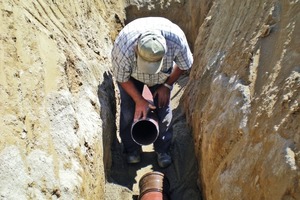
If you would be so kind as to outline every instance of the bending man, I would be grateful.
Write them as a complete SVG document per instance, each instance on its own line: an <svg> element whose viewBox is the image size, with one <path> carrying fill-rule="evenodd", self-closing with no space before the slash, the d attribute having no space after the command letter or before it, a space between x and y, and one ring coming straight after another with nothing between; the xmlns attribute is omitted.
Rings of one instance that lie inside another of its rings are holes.
<svg viewBox="0 0 300 200"><path fill-rule="evenodd" d="M160 167L164 168L170 165L172 161L169 153L173 132L171 123L172 119L172 111L170 107L170 95L173 85L178 79L184 71L190 69L193 62L193 58L184 33L178 26L167 19L159 17L148 17L137 19L126 25L121 31L115 41L112 54L113 73L119 87L121 99L120 132L120 136L126 152L128 163L136 163L140 162L141 146L134 142L131 136L131 127L133 122L140 119L145 119L149 109L155 109L158 115L159 131L159 136L153 145L157 155L157 162ZM143 98L142 93L144 85L148 86L153 96L153 104Z"/></svg>

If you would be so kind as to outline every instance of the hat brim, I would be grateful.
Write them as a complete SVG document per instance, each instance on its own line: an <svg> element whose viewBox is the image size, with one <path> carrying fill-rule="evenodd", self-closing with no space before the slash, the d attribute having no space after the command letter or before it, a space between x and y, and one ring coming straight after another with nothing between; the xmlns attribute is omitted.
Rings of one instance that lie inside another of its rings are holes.
<svg viewBox="0 0 300 200"><path fill-rule="evenodd" d="M163 59L162 59L159 61L155 62L151 62L144 60L141 56L137 55L137 66L140 72L141 71L142 73L151 74L156 74L161 70L163 63Z"/></svg>

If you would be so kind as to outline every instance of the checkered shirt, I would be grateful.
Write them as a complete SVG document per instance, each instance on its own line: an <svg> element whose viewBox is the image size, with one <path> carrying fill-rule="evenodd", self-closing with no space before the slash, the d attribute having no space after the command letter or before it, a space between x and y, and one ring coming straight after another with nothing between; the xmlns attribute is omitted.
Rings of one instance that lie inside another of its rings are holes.
<svg viewBox="0 0 300 200"><path fill-rule="evenodd" d="M147 17L145 18L140 18L133 21L126 25L119 34L115 41L112 52L112 64L114 76L118 82L126 82L132 77L144 83L149 86L164 83L171 73L175 62L181 70L186 70L190 69L193 62L193 57L189 47L184 33L178 26L167 19L159 17ZM167 45L167 52L163 59L163 66L159 73L155 74L147 74L140 72L137 65L136 48L139 36L147 30L160 30L163 36L165 37Z"/></svg>

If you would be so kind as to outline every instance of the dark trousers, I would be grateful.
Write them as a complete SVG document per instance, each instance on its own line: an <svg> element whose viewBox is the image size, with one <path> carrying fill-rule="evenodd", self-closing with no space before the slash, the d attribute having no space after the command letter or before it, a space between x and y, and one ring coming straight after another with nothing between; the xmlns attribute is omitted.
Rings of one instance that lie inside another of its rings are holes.
<svg viewBox="0 0 300 200"><path fill-rule="evenodd" d="M141 147L140 145L134 142L131 136L131 128L133 121L135 110L135 103L133 100L122 87L118 84L120 92L121 101L120 120L120 136L126 152L131 152L140 149ZM157 139L153 145L156 152L160 153L164 152L168 152L170 147L173 133L171 121L172 121L172 112L170 104L163 108L158 108L158 99L157 96L154 100L154 104L156 107L156 111L158 119L159 129L159 135ZM134 79L132 80L137 90L142 94L144 86L144 83L141 82ZM153 94L159 85L156 85L149 88L152 94Z"/></svg>

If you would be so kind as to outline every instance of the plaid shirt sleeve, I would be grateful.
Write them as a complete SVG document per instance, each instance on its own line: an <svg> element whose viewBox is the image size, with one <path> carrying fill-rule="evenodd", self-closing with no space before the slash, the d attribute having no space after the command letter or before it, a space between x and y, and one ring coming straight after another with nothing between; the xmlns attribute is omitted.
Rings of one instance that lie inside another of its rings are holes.
<svg viewBox="0 0 300 200"><path fill-rule="evenodd" d="M115 43L117 44L113 47L112 54L112 67L114 76L118 82L124 82L128 81L130 77L132 72L131 65L130 56L129 58L128 52L121 40L120 43Z"/></svg>
<svg viewBox="0 0 300 200"><path fill-rule="evenodd" d="M181 70L187 70L191 68L193 61L193 56L191 52L186 38L184 34L181 30L178 30L177 33L180 37L176 39L178 40L177 46L177 52L174 59L175 62Z"/></svg>

